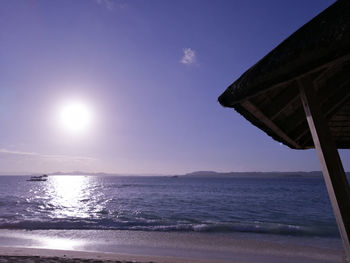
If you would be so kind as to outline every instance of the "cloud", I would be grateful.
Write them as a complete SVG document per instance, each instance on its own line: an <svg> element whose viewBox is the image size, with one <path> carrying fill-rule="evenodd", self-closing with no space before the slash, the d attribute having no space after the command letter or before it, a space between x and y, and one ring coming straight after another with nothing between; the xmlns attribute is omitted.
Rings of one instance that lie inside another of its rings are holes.
<svg viewBox="0 0 350 263"><path fill-rule="evenodd" d="M116 0L95 0L96 3L100 5L105 7L106 8L111 11L118 7L123 9L123 8L127 7L127 4L124 2Z"/></svg>
<svg viewBox="0 0 350 263"><path fill-rule="evenodd" d="M190 65L195 63L196 61L196 54L195 50L194 50L190 48L184 48L183 51L184 54L180 62L183 64Z"/></svg>
<svg viewBox="0 0 350 263"><path fill-rule="evenodd" d="M34 152L14 151L12 150L2 149L4 148L0 149L0 154L12 155L25 156L32 157L36 157L44 159L48 159L60 161L96 161L97 159L95 158L83 156L77 156L63 155L43 154L38 153Z"/></svg>

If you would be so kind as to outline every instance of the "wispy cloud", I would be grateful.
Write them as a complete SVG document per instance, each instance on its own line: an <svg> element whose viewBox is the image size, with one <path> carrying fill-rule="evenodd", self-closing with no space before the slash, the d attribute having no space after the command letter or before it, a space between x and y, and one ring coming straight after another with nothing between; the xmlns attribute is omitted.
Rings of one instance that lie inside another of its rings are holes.
<svg viewBox="0 0 350 263"><path fill-rule="evenodd" d="M3 148L1 149L0 150L0 154L14 155L29 156L41 158L46 159L53 159L61 161L96 161L97 159L95 158L83 156L60 155L48 154L43 154L34 152L30 152L20 151L8 150Z"/></svg>
<svg viewBox="0 0 350 263"><path fill-rule="evenodd" d="M180 62L183 64L190 65L195 63L196 61L196 54L195 50L194 50L190 48L184 48L183 51L183 56Z"/></svg>
<svg viewBox="0 0 350 263"><path fill-rule="evenodd" d="M31 152L15 151L4 149L0 149L0 153L7 154L22 155L38 155L37 153Z"/></svg>
<svg viewBox="0 0 350 263"><path fill-rule="evenodd" d="M123 1L117 0L95 0L96 3L102 6L103 6L109 10L111 10L111 11L118 7L119 8L124 8L128 5Z"/></svg>

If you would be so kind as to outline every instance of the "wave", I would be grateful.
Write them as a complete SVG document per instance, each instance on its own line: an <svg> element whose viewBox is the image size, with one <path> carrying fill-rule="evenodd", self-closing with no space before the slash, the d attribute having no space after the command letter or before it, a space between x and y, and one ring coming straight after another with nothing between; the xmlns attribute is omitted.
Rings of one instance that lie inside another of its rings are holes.
<svg viewBox="0 0 350 263"><path fill-rule="evenodd" d="M0 229L15 229L38 230L125 230L152 231L196 232L205 232L232 233L236 232L251 233L273 234L278 235L307 236L334 237L338 237L338 233L334 227L326 226L302 226L276 223L262 222L247 222L243 223L239 222L205 222L197 223L175 222L169 222L158 220L117 221L110 219L80 219L74 218L70 219L36 220L24 220L12 222L0 222Z"/></svg>

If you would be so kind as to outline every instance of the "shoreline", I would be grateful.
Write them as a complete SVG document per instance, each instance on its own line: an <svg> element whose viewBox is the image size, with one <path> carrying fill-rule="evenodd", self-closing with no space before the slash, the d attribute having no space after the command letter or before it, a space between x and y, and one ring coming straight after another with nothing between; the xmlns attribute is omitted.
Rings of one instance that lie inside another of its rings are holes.
<svg viewBox="0 0 350 263"><path fill-rule="evenodd" d="M0 234L0 255L23 256L44 256L64 258L77 258L127 261L165 263L192 262L197 263L231 262L235 263L274 262L281 262L290 263L294 262L307 263L321 262L328 263L336 263L342 261L342 250L339 244L334 245L335 239L330 239L319 243L303 238L269 237L262 235L235 235L204 233L164 232L155 232L120 230L10 230L1 229Z"/></svg>
<svg viewBox="0 0 350 263"><path fill-rule="evenodd" d="M18 260L18 262L34 259L38 259L38 257L44 261L48 258L53 262L70 262L71 259L73 263L74 262L80 262L76 260L82 260L85 262L90 262L86 260L107 262L114 261L142 263L146 262L159 263L226 263L231 261L209 260L188 258L159 256L145 255L139 255L116 253L103 252L83 251L64 250L52 249L33 248L21 247L10 247L2 246L0 249L0 261L2 257L15 257L14 260Z"/></svg>

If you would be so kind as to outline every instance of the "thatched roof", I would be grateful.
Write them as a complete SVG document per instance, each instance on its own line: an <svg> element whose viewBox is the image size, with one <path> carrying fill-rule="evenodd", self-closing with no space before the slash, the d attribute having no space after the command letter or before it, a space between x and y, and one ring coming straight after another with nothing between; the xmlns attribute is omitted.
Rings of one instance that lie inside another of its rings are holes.
<svg viewBox="0 0 350 263"><path fill-rule="evenodd" d="M314 147L299 95L298 79L307 76L311 78L316 87L322 110L338 148L350 148L350 0L339 0L302 27L284 41L256 64L245 72L242 76L231 85L225 91L218 99L223 107L232 107L252 123L277 140L292 148L305 149Z"/></svg>

